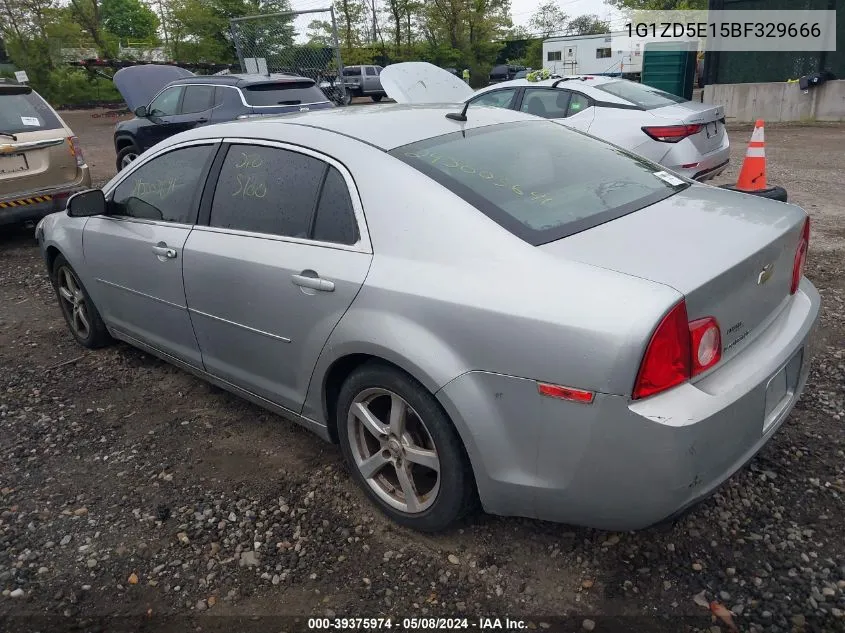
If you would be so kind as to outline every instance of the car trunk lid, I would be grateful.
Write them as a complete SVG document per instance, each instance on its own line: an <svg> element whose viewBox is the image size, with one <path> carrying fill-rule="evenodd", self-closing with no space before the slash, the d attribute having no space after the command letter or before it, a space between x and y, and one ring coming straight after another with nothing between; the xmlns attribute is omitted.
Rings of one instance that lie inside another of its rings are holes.
<svg viewBox="0 0 845 633"><path fill-rule="evenodd" d="M726 132L724 119L725 115L723 106L706 104L691 101L687 101L649 110L648 112L657 119L655 125L702 125L701 130L687 137L696 147L700 152L705 154L716 150L722 145Z"/></svg>
<svg viewBox="0 0 845 633"><path fill-rule="evenodd" d="M55 188L76 181L78 167L63 128L18 134L16 141L0 136L0 197L6 197L19 193Z"/></svg>
<svg viewBox="0 0 845 633"><path fill-rule="evenodd" d="M718 321L722 337L723 359L733 356L754 339L789 296L795 255L806 214L799 207L697 184L660 202L625 216L541 247L555 255L657 282L671 287L685 296L690 321L710 315Z"/></svg>

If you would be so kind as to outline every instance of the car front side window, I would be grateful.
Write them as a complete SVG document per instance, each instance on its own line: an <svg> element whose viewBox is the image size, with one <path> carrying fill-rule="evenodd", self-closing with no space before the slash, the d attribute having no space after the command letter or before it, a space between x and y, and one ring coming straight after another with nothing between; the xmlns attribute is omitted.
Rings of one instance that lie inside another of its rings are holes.
<svg viewBox="0 0 845 633"><path fill-rule="evenodd" d="M157 96L150 105L149 110L150 115L155 116L168 116L176 114L178 111L179 102L184 86L176 86L167 89Z"/></svg>
<svg viewBox="0 0 845 633"><path fill-rule="evenodd" d="M208 162L213 154L214 145L198 145L175 150L154 158L134 171L117 186L109 204L109 215L186 224L194 223L200 194L204 184L203 180Z"/></svg>
<svg viewBox="0 0 845 633"><path fill-rule="evenodd" d="M486 93L472 100L471 104L477 106L485 106L507 108L511 105L516 89L504 89L502 90L497 90Z"/></svg>

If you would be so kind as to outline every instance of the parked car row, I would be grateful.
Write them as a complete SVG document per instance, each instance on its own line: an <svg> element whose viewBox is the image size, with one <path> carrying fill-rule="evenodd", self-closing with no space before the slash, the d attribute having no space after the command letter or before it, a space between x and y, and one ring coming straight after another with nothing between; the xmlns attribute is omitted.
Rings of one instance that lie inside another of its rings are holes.
<svg viewBox="0 0 845 633"><path fill-rule="evenodd" d="M782 425L804 388L810 365L808 341L819 314L819 294L803 275L810 221L801 208L701 184L648 159L566 125L592 110L588 132L598 134L625 121L653 141L672 148L677 126L709 126L715 114L584 77L545 85L514 84L439 104L425 102L456 94L460 78L400 64L380 72L383 89L399 102L373 110L331 108L270 118L252 116L256 107L304 106L299 96L255 103L248 99L253 83L213 84L213 89L237 90L251 111L235 123L199 125L169 136L127 162L105 186L73 195L64 214L50 214L36 226L36 235L69 332L83 347L96 348L120 339L303 425L324 439L338 444L353 477L376 506L402 525L431 532L449 527L479 500L485 511L619 530L641 528L675 515L708 495L752 457ZM180 79L162 91L179 88L182 107L194 80ZM694 147L698 132L683 135Z"/></svg>

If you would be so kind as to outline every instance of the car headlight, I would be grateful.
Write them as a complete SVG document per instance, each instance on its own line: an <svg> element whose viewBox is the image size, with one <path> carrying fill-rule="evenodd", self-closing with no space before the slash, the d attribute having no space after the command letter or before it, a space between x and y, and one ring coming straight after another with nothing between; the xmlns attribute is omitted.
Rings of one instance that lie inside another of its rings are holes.
<svg viewBox="0 0 845 633"><path fill-rule="evenodd" d="M40 244L42 240L44 231L44 224L47 216L43 217L37 224L35 228L35 238Z"/></svg>

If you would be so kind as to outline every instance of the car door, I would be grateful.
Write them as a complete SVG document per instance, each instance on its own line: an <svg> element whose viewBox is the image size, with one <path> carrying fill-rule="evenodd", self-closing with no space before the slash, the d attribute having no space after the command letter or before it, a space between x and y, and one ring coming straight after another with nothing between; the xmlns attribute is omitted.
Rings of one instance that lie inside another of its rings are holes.
<svg viewBox="0 0 845 633"><path fill-rule="evenodd" d="M215 85L186 85L182 99L179 114L174 117L173 124L177 132L183 131L206 124L210 121L215 101Z"/></svg>
<svg viewBox="0 0 845 633"><path fill-rule="evenodd" d="M194 366L201 367L201 357L186 305L183 278L183 247L195 221L201 192L213 156L220 143L195 143L161 153L133 168L115 188L107 193L108 215L90 217L84 228L83 245L85 264L96 281L92 293L104 319L112 328L133 339L152 346Z"/></svg>
<svg viewBox="0 0 845 633"><path fill-rule="evenodd" d="M380 84L377 72L375 66L363 66L364 74L363 79L365 92L375 92L380 90Z"/></svg>
<svg viewBox="0 0 845 633"><path fill-rule="evenodd" d="M184 274L187 302L207 372L297 413L302 407L313 368L327 338L356 295L366 276L372 257L363 216L351 176L341 164L304 148L293 148L270 142L232 143L222 163L213 193L207 193L202 204L201 223L191 233L185 246Z"/></svg>
<svg viewBox="0 0 845 633"><path fill-rule="evenodd" d="M181 99L184 92L184 85L180 85L167 88L157 95L147 108L147 120L148 124L140 126L136 134L136 139L142 152L148 148L176 133L177 129L176 117L178 117Z"/></svg>

